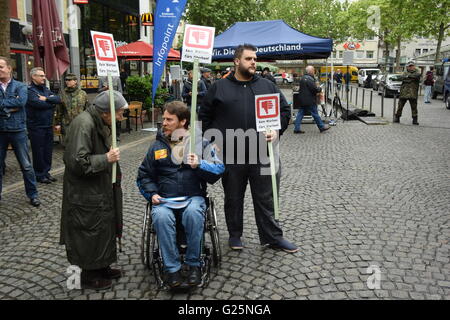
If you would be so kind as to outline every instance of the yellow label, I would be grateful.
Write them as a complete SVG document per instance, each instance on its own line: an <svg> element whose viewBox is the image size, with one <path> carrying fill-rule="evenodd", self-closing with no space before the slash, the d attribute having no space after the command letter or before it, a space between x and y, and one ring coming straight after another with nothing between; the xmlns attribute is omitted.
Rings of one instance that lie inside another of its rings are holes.
<svg viewBox="0 0 450 320"><path fill-rule="evenodd" d="M155 151L155 160L163 159L167 157L167 149L163 149Z"/></svg>

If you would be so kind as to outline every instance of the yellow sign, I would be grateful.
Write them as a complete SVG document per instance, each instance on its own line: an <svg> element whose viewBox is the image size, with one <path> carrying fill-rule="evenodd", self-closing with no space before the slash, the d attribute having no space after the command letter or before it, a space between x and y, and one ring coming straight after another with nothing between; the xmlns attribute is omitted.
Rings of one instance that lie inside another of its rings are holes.
<svg viewBox="0 0 450 320"><path fill-rule="evenodd" d="M167 149L163 149L155 151L155 160L157 160L167 158Z"/></svg>

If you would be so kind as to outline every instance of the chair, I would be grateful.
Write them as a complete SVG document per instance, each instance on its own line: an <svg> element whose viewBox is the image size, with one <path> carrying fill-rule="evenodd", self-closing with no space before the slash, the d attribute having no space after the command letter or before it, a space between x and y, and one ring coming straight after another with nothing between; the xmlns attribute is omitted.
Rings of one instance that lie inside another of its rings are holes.
<svg viewBox="0 0 450 320"><path fill-rule="evenodd" d="M135 119L135 123L136 129L134 130L138 131L137 130L138 121L140 121L142 130L144 128L143 125L142 109L143 103L138 101L131 101L129 104L129 111L128 118L132 118Z"/></svg>

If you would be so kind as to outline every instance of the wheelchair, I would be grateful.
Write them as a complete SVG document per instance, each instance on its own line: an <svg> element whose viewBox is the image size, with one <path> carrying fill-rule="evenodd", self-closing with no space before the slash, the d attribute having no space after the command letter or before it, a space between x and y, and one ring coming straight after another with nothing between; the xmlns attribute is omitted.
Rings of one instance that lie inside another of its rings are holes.
<svg viewBox="0 0 450 320"><path fill-rule="evenodd" d="M205 196L206 206L203 237L201 243L201 252L200 256L201 266L201 282L197 287L206 287L209 283L211 270L211 266L218 269L222 258L217 219L214 201L213 197ZM168 288L165 283L164 266L159 246L157 235L152 223L152 204L148 201L143 219L141 243L141 258L142 262L146 268L152 271L156 284L159 289ZM186 248L183 244L184 230L178 215L176 227L177 233L177 243L181 261L183 264L185 255Z"/></svg>

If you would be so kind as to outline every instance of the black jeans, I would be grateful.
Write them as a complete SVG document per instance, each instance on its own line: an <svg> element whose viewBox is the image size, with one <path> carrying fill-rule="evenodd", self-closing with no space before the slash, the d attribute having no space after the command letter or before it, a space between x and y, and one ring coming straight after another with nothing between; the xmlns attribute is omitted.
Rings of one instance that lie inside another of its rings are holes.
<svg viewBox="0 0 450 320"><path fill-rule="evenodd" d="M246 164L238 165L235 164L231 165L226 165L226 169L222 178L222 183L225 195L225 214L227 226L230 237L241 237L243 232L243 209L245 190L249 181L252 195L256 222L259 236L261 244L274 244L283 237L282 231L274 217L273 197L271 175L269 174L262 175L261 170L263 166L256 164ZM277 174L277 185L279 191L280 169Z"/></svg>

